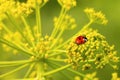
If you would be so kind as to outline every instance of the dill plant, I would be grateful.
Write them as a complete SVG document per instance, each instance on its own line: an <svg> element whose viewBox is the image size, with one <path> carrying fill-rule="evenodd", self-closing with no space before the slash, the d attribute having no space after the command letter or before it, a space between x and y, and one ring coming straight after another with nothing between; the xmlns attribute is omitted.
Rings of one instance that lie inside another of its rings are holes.
<svg viewBox="0 0 120 80"><path fill-rule="evenodd" d="M18 60L8 60L0 61L0 67L2 68L6 68L9 70L6 72L1 72L2 70L0 72L0 80L9 80L7 79L16 80L59 80L59 78L56 78L56 73L60 73L59 76L63 77L64 74L64 79L75 80L98 80L100 79L96 77L96 72L91 73L87 74L82 73L82 71L95 68L98 69L104 68L107 64L111 66L112 68L116 69L118 68L116 64L118 61L119 63L119 57L117 57L117 53L114 48L114 45L110 46L106 40L105 36L101 35L97 30L93 29L90 25L94 23L103 24L101 25L106 25L108 21L105 16L101 11L95 11L94 8L88 8L84 10L88 17L89 21L85 26L74 35L69 38L70 39L64 40L63 34L65 30L75 30L73 29L77 27L75 20L72 16L68 14L68 12L71 8L75 7L77 3L76 0L57 0L61 7L61 10L59 16L53 18L53 22L54 26L53 30L50 35L46 35L44 36L42 31L41 16L41 8L45 6L48 1L49 0L27 0L24 2L20 2L16 0L1 0L0 3L0 42L2 45L5 51L15 54L13 57L18 54L22 55L26 54L27 59L23 60L24 59ZM80 35L84 35L86 36L88 40L86 43L78 45L75 42L76 37ZM31 15L33 13L35 13L35 22L34 26L31 26L27 20L27 17ZM20 69L21 70L25 68L27 68L27 70L21 73L25 75L18 78L12 75L15 73L19 74ZM120 80L120 78L118 78L117 73L113 73L112 76L111 80ZM71 78L70 74L75 74ZM13 69L9 69L10 67L14 67ZM14 77L6 77L10 75ZM5 57L8 54L4 54ZM3 53L1 52L0 52L1 55Z"/></svg>

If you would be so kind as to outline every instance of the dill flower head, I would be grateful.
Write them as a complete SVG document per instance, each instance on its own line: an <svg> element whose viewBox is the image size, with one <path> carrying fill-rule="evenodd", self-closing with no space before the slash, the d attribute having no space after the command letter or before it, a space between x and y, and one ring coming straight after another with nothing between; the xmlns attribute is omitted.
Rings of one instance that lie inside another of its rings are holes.
<svg viewBox="0 0 120 80"><path fill-rule="evenodd" d="M120 58L116 57L116 51L114 49L114 45L112 46L109 45L106 40L104 36L97 32L99 31L91 29L85 29L87 30L80 32L82 33L78 35L85 35L87 37L88 41L86 43L82 44L79 45L75 43L76 36L78 36L77 34L69 44L67 48L68 63L72 63L74 67L81 66L83 71L84 70L91 68L93 66L90 64L94 63L96 66L96 68L102 68L107 64L109 63L110 64L114 62L118 62L118 59ZM82 67L80 63L84 63Z"/></svg>
<svg viewBox="0 0 120 80"><path fill-rule="evenodd" d="M65 40L63 36L66 34L64 34L65 30L72 30L77 27L75 20L72 16L68 14L68 12L72 7L76 6L76 0L58 0L58 2L61 6L61 11L59 16L53 18L53 30L50 34L48 33L43 34L42 28L43 26L41 22L41 8L44 7L48 0L29 0L25 1L13 0L1 0L0 3L0 18L1 16L0 25L0 43L2 43L3 50L8 52L4 54L6 57L7 53L12 53L14 54L9 54L13 56L11 57L16 57L17 54L26 57L25 59L21 57L18 57L22 59L18 60L10 60L5 59L5 61L0 61L0 67L8 69L7 71L2 70L0 69L2 73L0 73L0 79L4 80L10 78L13 80L15 79L22 80L58 80L60 79L56 79L57 75L54 74L60 72L58 73L64 74L59 76L61 76L65 75L65 79L70 78L69 74L64 73L59 71L65 70L65 72L69 71L78 76L74 80L79 80L81 76L82 78L83 76L83 80L97 80L99 79L95 77L96 73L90 74L84 74L76 70L79 68L82 70L86 70L94 68L104 68L104 67L107 63L115 69L117 69L117 65L115 63L119 61L119 57L117 57L117 53L114 49L114 45L110 46L106 40L107 39L96 30L91 28L90 29L90 25L95 22L96 23L105 24L107 23L107 19L105 17L101 12L97 12L93 9L85 9L85 11L88 15L88 18L91 20L86 25L73 36ZM32 25L31 24L28 19L30 19L27 17L31 17L33 18L35 22L34 21ZM83 36L79 39L83 38L83 41L78 41L76 44L76 38L80 37L78 36ZM22 74L25 73L25 75L21 75L20 70L22 71ZM8 75L13 75L12 78ZM30 16L32 15L30 14L36 14L34 15ZM20 75L13 74L16 73ZM12 55L15 54L14 56Z"/></svg>
<svg viewBox="0 0 120 80"><path fill-rule="evenodd" d="M72 7L76 6L76 0L58 0L59 4L64 8L67 10L71 9Z"/></svg>
<svg viewBox="0 0 120 80"><path fill-rule="evenodd" d="M93 9L95 8L86 8L84 11L87 15L90 20L90 21L94 21L96 23L103 24L107 24L108 21L105 16L101 11L97 12Z"/></svg>

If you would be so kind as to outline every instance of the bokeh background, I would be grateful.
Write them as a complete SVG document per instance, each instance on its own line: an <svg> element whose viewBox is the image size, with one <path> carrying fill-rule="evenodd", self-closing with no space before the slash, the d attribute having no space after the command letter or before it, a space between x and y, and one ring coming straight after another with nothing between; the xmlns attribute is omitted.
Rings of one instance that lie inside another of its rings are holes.
<svg viewBox="0 0 120 80"><path fill-rule="evenodd" d="M95 10L101 10L106 16L109 21L107 25L103 26L104 25L94 24L91 27L95 28L93 29L98 29L99 32L105 36L106 36L107 41L111 44L110 45L114 44L115 46L115 48L118 52L119 57L120 55L120 0L77 0L77 7L71 9L69 13L73 17L76 19L77 27L75 30L71 31L66 31L63 36L66 38L70 37L72 35L80 29L88 22L88 18L87 17L83 11L86 8L95 8ZM60 11L60 6L57 2L57 0L51 0L46 4L47 5L43 7L41 12L42 16L42 23L44 35L49 34L50 34L53 28L53 17L58 16ZM113 72L118 72L118 76L120 77L120 69L115 71L111 67L107 66L104 69L98 70L97 69L98 75L96 76L100 77L100 80L110 80L112 71ZM4 56L5 52L3 48L1 47L1 43L0 46L0 60L11 60L25 58L24 56L18 55L15 57L11 57L14 55L12 55L8 53L7 52L7 56ZM28 18L28 22L34 24L35 21L34 17L29 17ZM85 71L81 73L88 73L94 71L96 71L96 69L91 70L93 71ZM118 63L119 67L120 67L120 66ZM34 14L32 15L34 16ZM22 71L21 72L22 74Z"/></svg>

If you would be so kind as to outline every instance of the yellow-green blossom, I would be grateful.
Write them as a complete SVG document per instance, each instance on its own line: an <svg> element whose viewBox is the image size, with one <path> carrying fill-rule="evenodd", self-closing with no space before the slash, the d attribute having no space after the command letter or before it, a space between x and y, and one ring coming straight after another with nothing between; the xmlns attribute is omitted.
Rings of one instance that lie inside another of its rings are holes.
<svg viewBox="0 0 120 80"><path fill-rule="evenodd" d="M97 12L93 9L95 8L86 8L84 11L87 15L91 22L92 21L96 23L103 24L107 24L108 21L105 16L101 11Z"/></svg>
<svg viewBox="0 0 120 80"><path fill-rule="evenodd" d="M96 72L95 72L91 74L86 74L86 75L83 80L100 80L94 76L96 76Z"/></svg>
<svg viewBox="0 0 120 80"><path fill-rule="evenodd" d="M81 66L78 64L82 63L86 63L85 65L88 63L93 62L96 66L96 68L104 68L102 67L109 63L116 62L120 61L119 60L119 59L120 58L115 56L117 55L115 49L114 51L114 47L109 45L106 40L104 36L99 33L98 32L98 31L91 29L86 29L86 30L82 32L78 35L77 34L69 44L67 48L68 63L72 63L74 67ZM87 37L88 41L84 44L79 45L75 43L75 40L77 36L79 36L80 35L85 35ZM83 71L84 69L85 71L85 67L83 64L83 69L84 67Z"/></svg>
<svg viewBox="0 0 120 80"><path fill-rule="evenodd" d="M67 10L71 9L71 8L76 6L76 0L58 0L58 1L61 6Z"/></svg>
<svg viewBox="0 0 120 80"><path fill-rule="evenodd" d="M120 80L120 76L119 78L118 75L115 71L113 74L112 72L112 79L110 80Z"/></svg>

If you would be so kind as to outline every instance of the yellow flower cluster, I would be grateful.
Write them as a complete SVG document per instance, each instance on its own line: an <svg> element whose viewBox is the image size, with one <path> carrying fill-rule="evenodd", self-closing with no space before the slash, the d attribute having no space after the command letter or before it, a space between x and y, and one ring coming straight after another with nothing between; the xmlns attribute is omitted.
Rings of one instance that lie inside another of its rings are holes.
<svg viewBox="0 0 120 80"><path fill-rule="evenodd" d="M114 72L113 74L112 72L112 79L110 80L120 80L120 77L118 77L118 74Z"/></svg>
<svg viewBox="0 0 120 80"><path fill-rule="evenodd" d="M31 4L26 3L16 2L16 6L15 4L16 8L12 9L12 13L16 16L24 15L28 15L33 12Z"/></svg>
<svg viewBox="0 0 120 80"><path fill-rule="evenodd" d="M59 4L64 8L67 10L71 9L72 7L76 6L76 0L58 0Z"/></svg>
<svg viewBox="0 0 120 80"><path fill-rule="evenodd" d="M35 8L37 3L40 7L41 7L45 5L49 0L27 0L27 4L31 6L33 7L31 8Z"/></svg>
<svg viewBox="0 0 120 80"><path fill-rule="evenodd" d="M86 70L91 69L92 66L90 66L92 65L87 63L82 66L82 70Z"/></svg>
<svg viewBox="0 0 120 80"><path fill-rule="evenodd" d="M80 80L82 79L78 76L76 76L75 75L74 80Z"/></svg>
<svg viewBox="0 0 120 80"><path fill-rule="evenodd" d="M73 18L69 15L65 15L65 16L62 21L61 23L61 27L60 25L59 28L60 30L65 29L63 30L67 29L70 30L75 28L76 26L75 19ZM54 23L55 27L57 27L58 19L56 16L54 19Z"/></svg>
<svg viewBox="0 0 120 80"><path fill-rule="evenodd" d="M36 5L39 5L40 8L45 5L48 1L49 0L28 0L25 2L21 2L13 0L1 0L0 3L0 16L3 17L6 15L3 13L10 13L15 16L17 17L23 15L28 15L33 12L33 8L36 8Z"/></svg>
<svg viewBox="0 0 120 80"><path fill-rule="evenodd" d="M0 13L5 12L13 8L13 5L15 5L15 2L12 0L0 0Z"/></svg>
<svg viewBox="0 0 120 80"><path fill-rule="evenodd" d="M47 35L43 38L41 37L39 42L32 48L33 47L30 48L32 52L36 53L37 57L41 58L43 55L47 55L44 53L48 53L46 52L50 50L50 45L53 41L53 39L52 39L48 36Z"/></svg>
<svg viewBox="0 0 120 80"><path fill-rule="evenodd" d="M91 74L86 74L83 80L100 80L94 76L96 76L96 72L95 72Z"/></svg>
<svg viewBox="0 0 120 80"><path fill-rule="evenodd" d="M0 0L0 20L4 19L6 17L4 13L6 13L6 12L11 10L11 8L12 10L15 4L16 3L12 0Z"/></svg>
<svg viewBox="0 0 120 80"><path fill-rule="evenodd" d="M16 2L16 8L13 9L13 14L16 14L16 16L22 15L25 14L23 15L28 15L33 12L33 8L36 8L36 5L39 5L41 7L45 5L48 1L49 0L28 0L25 2Z"/></svg>
<svg viewBox="0 0 120 80"><path fill-rule="evenodd" d="M96 72L92 72L94 73L89 73L83 76L85 77L82 79L81 78L80 76L76 76L75 75L74 80L100 80L96 77Z"/></svg>
<svg viewBox="0 0 120 80"><path fill-rule="evenodd" d="M84 11L87 15L91 22L92 21L96 23L103 24L107 24L108 21L105 16L101 11L97 12L92 8L86 8Z"/></svg>
<svg viewBox="0 0 120 80"><path fill-rule="evenodd" d="M76 35L73 39L69 44L67 48L68 63L72 63L73 64L73 68L78 68L76 67L81 66L82 70L90 69L92 67L91 64L92 63L94 63L96 66L96 68L103 68L103 66L105 66L107 64L111 64L113 62L118 62L119 60L120 59L116 56L117 54L115 50L114 51L114 46L110 46L105 39L106 38L95 30L91 29L87 29L84 31L80 33L83 33L78 35L85 35L87 37L88 41L86 43L82 44L79 45L75 43ZM83 65L83 66L80 64L81 62ZM112 66L113 68L113 65Z"/></svg>

